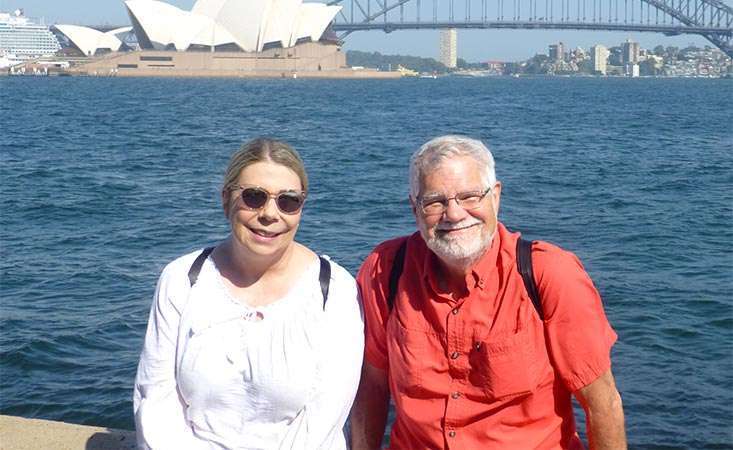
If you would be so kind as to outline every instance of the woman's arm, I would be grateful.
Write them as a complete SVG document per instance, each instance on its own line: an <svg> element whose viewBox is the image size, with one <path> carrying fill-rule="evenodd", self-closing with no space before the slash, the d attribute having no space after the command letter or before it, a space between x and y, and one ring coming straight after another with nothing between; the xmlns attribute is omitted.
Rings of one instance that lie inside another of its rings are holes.
<svg viewBox="0 0 733 450"><path fill-rule="evenodd" d="M172 448L179 439L184 439L192 434L190 427L185 420L184 411L185 406L178 392L175 375L177 339L182 306L175 299L187 300L188 289L178 272L185 271L179 259L167 266L159 279L149 317L144 345L138 366L133 398L138 447L144 449Z"/></svg>
<svg viewBox="0 0 733 450"><path fill-rule="evenodd" d="M346 448L346 438L343 432L358 387L362 363L364 341L363 320L360 309L355 281L345 270L332 263L333 269L330 292L325 311L327 332L321 352L323 357L319 366L319 374L315 394L312 400L306 407L308 436L306 448L311 449L333 450Z"/></svg>

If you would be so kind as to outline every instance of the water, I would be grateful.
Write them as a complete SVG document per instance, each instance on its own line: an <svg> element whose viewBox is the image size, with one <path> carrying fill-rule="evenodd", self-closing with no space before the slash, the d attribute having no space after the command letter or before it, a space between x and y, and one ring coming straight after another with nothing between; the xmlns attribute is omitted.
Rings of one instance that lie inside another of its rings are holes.
<svg viewBox="0 0 733 450"><path fill-rule="evenodd" d="M731 108L733 85L727 80L665 79L558 79L247 80L0 78L0 413L132 429L131 388L153 290L161 267L175 257L223 238L228 233L217 192L229 154L243 141L260 134L284 138L302 152L313 183L298 239L341 262L353 272L376 242L414 229L406 197L407 157L420 144L439 133L464 133L486 140L494 150L503 187L501 220L510 227L576 251L596 282L619 340L613 351L614 371L624 399L630 446L644 449L733 448L733 395L730 388L733 366L733 256L733 138Z"/></svg>

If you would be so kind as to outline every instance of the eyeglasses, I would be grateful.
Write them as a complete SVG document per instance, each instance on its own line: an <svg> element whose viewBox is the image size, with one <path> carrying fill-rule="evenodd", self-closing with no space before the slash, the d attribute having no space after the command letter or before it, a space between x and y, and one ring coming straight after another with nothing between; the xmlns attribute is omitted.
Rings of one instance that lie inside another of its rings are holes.
<svg viewBox="0 0 733 450"><path fill-rule="evenodd" d="M274 198L277 207L283 214L295 214L300 211L304 203L306 195L305 192L291 191L283 191L276 194L272 194L263 188L259 187L248 187L236 185L231 188L231 190L242 189L241 196L244 205L247 209L254 210L262 209L270 198Z"/></svg>
<svg viewBox="0 0 733 450"><path fill-rule="evenodd" d="M489 188L484 191L470 191L458 193L452 197L447 197L440 195L418 198L418 204L425 215L437 215L442 214L447 210L450 200L455 200L457 204L465 210L472 210L480 207L482 201L493 188Z"/></svg>

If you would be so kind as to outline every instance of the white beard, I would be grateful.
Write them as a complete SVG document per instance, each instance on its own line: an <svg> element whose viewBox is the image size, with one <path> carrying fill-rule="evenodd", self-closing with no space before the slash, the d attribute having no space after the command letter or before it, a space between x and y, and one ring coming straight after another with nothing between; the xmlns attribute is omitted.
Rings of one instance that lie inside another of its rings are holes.
<svg viewBox="0 0 733 450"><path fill-rule="evenodd" d="M477 219L473 218L467 219L455 224L445 225L436 224L435 229L434 237L427 239L426 244L442 261L451 266L464 270L472 266L475 262L479 260L490 246L494 236L484 233L483 222ZM463 228L474 224L479 224L479 226L473 227L471 232L465 232L462 236L454 238L449 238L438 230L443 230Z"/></svg>

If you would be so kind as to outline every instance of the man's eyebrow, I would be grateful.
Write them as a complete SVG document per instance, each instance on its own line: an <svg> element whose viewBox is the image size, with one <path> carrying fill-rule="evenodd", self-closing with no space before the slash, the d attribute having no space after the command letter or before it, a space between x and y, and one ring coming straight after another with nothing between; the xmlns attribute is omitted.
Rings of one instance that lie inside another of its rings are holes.
<svg viewBox="0 0 733 450"><path fill-rule="evenodd" d="M445 194L438 192L429 192L419 196L424 199L429 198L436 198L445 197Z"/></svg>

